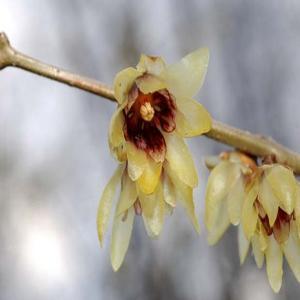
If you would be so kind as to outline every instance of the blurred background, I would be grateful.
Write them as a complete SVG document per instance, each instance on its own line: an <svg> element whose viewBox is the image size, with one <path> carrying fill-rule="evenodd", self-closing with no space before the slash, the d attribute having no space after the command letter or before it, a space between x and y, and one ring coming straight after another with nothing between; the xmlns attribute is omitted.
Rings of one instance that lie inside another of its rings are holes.
<svg viewBox="0 0 300 300"><path fill-rule="evenodd" d="M297 299L300 292L300 286L286 264L282 289L278 295L273 294L267 280L265 269L258 270L250 254L243 266L239 265L236 231L233 227L215 247L208 247L203 220L205 186L208 174L203 163L205 155L216 154L228 148L204 137L192 139L189 143L199 170L200 184L194 194L203 232L199 238L180 208L167 220L160 240L151 240L147 237L140 218L136 218L132 240L124 265L118 273L113 273L110 264L109 250L110 234L106 237L104 248L100 249L95 225L98 202L105 185L117 165L110 155L107 143L107 129L115 105L98 97L16 69L9 68L0 72L0 300L46 299L203 299L207 300L238 299ZM258 133L269 135L295 150L300 150L299 130L300 54L300 1L241 1L237 0L147 1L54 0L50 1L30 0L0 0L0 30L7 33L14 47L41 60L111 84L116 73L121 69L137 63L141 53L163 56L171 64L184 55L202 46L210 47L211 58L205 84L197 97L218 120Z"/></svg>

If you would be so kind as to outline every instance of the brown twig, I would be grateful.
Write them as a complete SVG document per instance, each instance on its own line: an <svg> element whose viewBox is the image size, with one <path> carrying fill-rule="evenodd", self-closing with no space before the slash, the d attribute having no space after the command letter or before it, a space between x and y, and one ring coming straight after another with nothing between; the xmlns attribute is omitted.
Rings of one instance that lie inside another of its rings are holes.
<svg viewBox="0 0 300 300"><path fill-rule="evenodd" d="M16 67L69 85L103 97L112 101L115 101L113 90L109 87L102 83L92 79L75 74L41 62L35 59L23 54L11 47L8 39L4 33L0 33L0 70L8 66ZM293 169L296 174L300 174L300 155L268 138L235 128L214 120L212 125L212 129L205 136L220 142L234 147L255 156L263 157L269 155L275 156L277 162L284 164Z"/></svg>

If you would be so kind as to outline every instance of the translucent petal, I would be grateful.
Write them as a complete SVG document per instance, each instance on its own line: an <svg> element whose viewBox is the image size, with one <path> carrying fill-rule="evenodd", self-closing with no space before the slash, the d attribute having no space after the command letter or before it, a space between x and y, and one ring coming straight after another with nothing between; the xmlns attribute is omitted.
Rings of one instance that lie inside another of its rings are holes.
<svg viewBox="0 0 300 300"><path fill-rule="evenodd" d="M210 115L207 111L201 104L194 100L189 98L183 97L177 97L176 100L177 109L175 121L176 123L176 130L181 136L186 137L191 137L195 136L200 135L207 132L211 129L211 119Z"/></svg>
<svg viewBox="0 0 300 300"><path fill-rule="evenodd" d="M263 264L264 260L264 253L261 249L261 245L260 240L258 233L255 233L252 238L252 249L255 260L258 268L261 268Z"/></svg>
<svg viewBox="0 0 300 300"><path fill-rule="evenodd" d="M141 72L131 67L129 67L119 72L116 76L114 82L114 91L115 97L117 100L119 104L121 104L125 101L127 101L127 97L130 90L136 78L142 74Z"/></svg>
<svg viewBox="0 0 300 300"><path fill-rule="evenodd" d="M134 218L135 214L132 206L128 211L123 214L125 215L116 215L114 221L112 233L111 247L110 251L111 257L111 263L114 271L118 270L122 264L129 246L133 225Z"/></svg>
<svg viewBox="0 0 300 300"><path fill-rule="evenodd" d="M135 181L142 175L144 171L147 166L147 156L145 152L139 149L133 144L131 142L127 142L126 145L127 156L128 162L128 173L130 178L134 181Z"/></svg>
<svg viewBox="0 0 300 300"><path fill-rule="evenodd" d="M272 234L269 238L268 246L265 253L266 257L266 266L269 282L274 292L276 292L276 293L280 290L282 282L282 276L283 272L282 268L283 260L283 256L282 251L279 245L274 238Z"/></svg>
<svg viewBox="0 0 300 300"><path fill-rule="evenodd" d="M132 181L127 174L128 173L124 173L121 190L119 202L118 201L117 213L118 215L123 213L133 205L137 198L137 193L136 186L135 182Z"/></svg>
<svg viewBox="0 0 300 300"><path fill-rule="evenodd" d="M180 180L174 172L173 172L168 163L165 163L165 164L164 168L171 180L173 184L176 188L176 194L179 196L175 197L181 202L187 213L197 233L201 232L200 231L200 228L198 220L195 214L195 208L193 200L193 189Z"/></svg>
<svg viewBox="0 0 300 300"><path fill-rule="evenodd" d="M147 157L147 163L142 174L138 179L137 182L139 189L140 190L145 194L149 194L153 193L157 186L160 179L161 172L162 168L162 163L158 163L156 162L151 158Z"/></svg>
<svg viewBox="0 0 300 300"><path fill-rule="evenodd" d="M162 229L164 221L165 209L165 205L163 197L163 193L162 189L161 184L159 184L158 189L156 193L157 201L156 199L156 204L153 210L153 213L151 217L147 217L144 213L143 218L146 230L149 236L149 237L153 238L158 237Z"/></svg>
<svg viewBox="0 0 300 300"><path fill-rule="evenodd" d="M258 191L258 183L256 180L248 192L246 194L245 200L243 205L242 214L242 218L241 218L244 231L246 236L248 240L250 240L254 233L256 228L258 217L258 215L254 206L254 203L257 197Z"/></svg>
<svg viewBox="0 0 300 300"><path fill-rule="evenodd" d="M196 169L194 163L193 159L186 144L185 144L184 140L175 133L164 134L164 136L167 146L166 159L168 162L172 171L176 173L180 180L190 187L196 187L198 183L198 178Z"/></svg>
<svg viewBox="0 0 300 300"><path fill-rule="evenodd" d="M168 203L171 207L175 207L176 205L176 199L175 188L171 181L167 175L165 171L164 173L163 180L163 189L164 199L166 203Z"/></svg>
<svg viewBox="0 0 300 300"><path fill-rule="evenodd" d="M206 48L201 48L189 54L181 59L178 63L168 66L165 71L162 75L165 79L172 94L176 96L182 96L193 97L200 89L203 83L207 69L209 58L209 50Z"/></svg>
<svg viewBox="0 0 300 300"><path fill-rule="evenodd" d="M172 215L174 211L174 207L173 207L167 203L165 201L165 213L166 215L170 215L171 216Z"/></svg>
<svg viewBox="0 0 300 300"><path fill-rule="evenodd" d="M245 190L243 178L241 175L236 181L232 188L231 188L227 197L227 203L228 213L230 221L233 225L237 225L239 224L242 211L243 204L245 196Z"/></svg>
<svg viewBox="0 0 300 300"><path fill-rule="evenodd" d="M266 170L266 178L270 184L271 187L274 193L279 200L280 206L286 213L290 214L294 211L296 192L296 181L292 171L284 166L277 164Z"/></svg>
<svg viewBox="0 0 300 300"><path fill-rule="evenodd" d="M109 218L111 213L112 205L112 204L116 190L116 188L120 181L120 178L123 172L124 168L124 164L118 166L112 177L111 177L104 190L101 197L98 209L97 218L97 223L98 237L101 245L102 247L103 241L103 237L107 229Z"/></svg>
<svg viewBox="0 0 300 300"><path fill-rule="evenodd" d="M143 73L146 72L155 75L159 76L164 70L166 66L165 63L161 57L149 56L142 54L140 58L140 60L137 66L137 70Z"/></svg>
<svg viewBox="0 0 300 300"><path fill-rule="evenodd" d="M288 240L285 244L283 248L284 254L287 260L290 267L298 281L300 282L300 242L297 230L296 224L292 221L291 232L291 233Z"/></svg>
<svg viewBox="0 0 300 300"><path fill-rule="evenodd" d="M159 198L157 195L158 191L158 187L152 194L146 194L144 193L138 189L138 195L141 204L142 210L142 214L146 216L147 218L151 218L154 212L156 205L157 207L157 202ZM138 186L136 187L138 188Z"/></svg>
<svg viewBox="0 0 300 300"><path fill-rule="evenodd" d="M238 244L239 250L240 264L243 264L247 255L249 248L250 243L248 239L246 238L244 233L243 230L242 226L240 225L238 228Z"/></svg>
<svg viewBox="0 0 300 300"><path fill-rule="evenodd" d="M163 80L156 76L149 74L144 74L136 80L136 83L140 91L145 94L153 93L153 92L167 88L166 84Z"/></svg>
<svg viewBox="0 0 300 300"><path fill-rule="evenodd" d="M209 177L207 185L205 200L205 223L208 229L208 230L212 230L216 223L219 222L220 215L224 213L228 216L227 209L227 203L226 199L232 188L237 179L240 175L238 165L231 163L227 161L222 161L213 169ZM226 218L226 222L223 224L227 224L227 220L229 220L229 216L224 219L224 222Z"/></svg>
<svg viewBox="0 0 300 300"><path fill-rule="evenodd" d="M113 155L120 161L125 161L127 157L126 156L126 148L124 135L123 131L124 119L123 110L127 103L128 102L124 102L121 106L120 105L114 113L111 119L109 129L109 143L110 149Z"/></svg>
<svg viewBox="0 0 300 300"><path fill-rule="evenodd" d="M279 204L279 200L278 199L273 193L273 191L269 183L269 181L267 181L265 175L262 180L260 185L258 198L260 203L263 207L269 219L269 223L271 227L274 225L277 216Z"/></svg>

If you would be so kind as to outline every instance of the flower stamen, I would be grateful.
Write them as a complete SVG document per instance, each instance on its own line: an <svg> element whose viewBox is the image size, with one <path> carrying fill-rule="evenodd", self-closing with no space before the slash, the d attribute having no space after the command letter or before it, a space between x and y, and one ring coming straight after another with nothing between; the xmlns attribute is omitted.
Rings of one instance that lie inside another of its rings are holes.
<svg viewBox="0 0 300 300"><path fill-rule="evenodd" d="M155 112L155 111L151 104L149 103L151 102L145 102L140 108L140 112L142 119L149 122L150 121L153 119Z"/></svg>

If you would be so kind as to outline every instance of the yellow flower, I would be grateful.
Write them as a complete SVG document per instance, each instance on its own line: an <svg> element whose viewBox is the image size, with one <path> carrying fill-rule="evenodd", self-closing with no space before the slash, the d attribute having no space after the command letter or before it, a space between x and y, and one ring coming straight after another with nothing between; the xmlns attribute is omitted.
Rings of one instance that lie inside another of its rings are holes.
<svg viewBox="0 0 300 300"><path fill-rule="evenodd" d="M253 181L246 196L242 214L242 228L240 228L240 251L241 263L245 259L250 243L251 243L256 263L259 268L263 266L264 256L266 259L266 266L268 278L271 286L275 292L279 292L282 282L282 273L283 253L298 281L300 281L300 251L299 228L300 218L299 205L300 207L299 187L292 171L284 166L278 164L262 165L259 174Z"/></svg>
<svg viewBox="0 0 300 300"><path fill-rule="evenodd" d="M197 136L209 131L211 127L211 120L210 116L203 106L191 98L197 93L203 82L208 64L209 54L207 49L199 49L183 58L179 63L167 66L160 57L142 55L139 63L136 68L128 68L118 73L114 82L115 96L118 102L118 107L111 120L109 132L109 145L112 153L121 164L106 186L101 199L98 212L98 230L99 238L101 245L106 231L117 183L121 180L121 191L116 210L114 220L111 247L111 261L114 270L118 270L124 259L129 243L135 214L142 215L146 230L149 236L156 237L160 234L163 225L165 213L171 211L176 205L177 200L183 204L196 230L199 231L199 225L194 211L193 190L198 184L197 172L191 155L183 138Z"/></svg>
<svg viewBox="0 0 300 300"><path fill-rule="evenodd" d="M282 267L284 255L297 279L300 283L300 188L291 170L279 164L265 164L258 166L252 159L240 153L232 152L221 156L221 158L214 167L209 178L206 195L205 223L208 229L208 240L210 244L214 244L219 240L230 224L238 225L238 237L240 261L243 264L251 244L257 266L261 269L265 257L268 278L273 291L278 292L281 286L283 272Z"/></svg>
<svg viewBox="0 0 300 300"><path fill-rule="evenodd" d="M245 186L246 180L256 171L256 165L254 161L242 153L236 152L229 152L227 153L222 153L219 159L215 162L213 162L213 169L209 177L206 191L205 202L205 222L208 232L208 243L213 246L222 236L230 224L239 225L245 194Z"/></svg>

